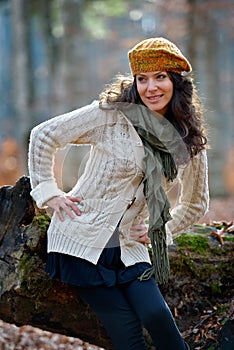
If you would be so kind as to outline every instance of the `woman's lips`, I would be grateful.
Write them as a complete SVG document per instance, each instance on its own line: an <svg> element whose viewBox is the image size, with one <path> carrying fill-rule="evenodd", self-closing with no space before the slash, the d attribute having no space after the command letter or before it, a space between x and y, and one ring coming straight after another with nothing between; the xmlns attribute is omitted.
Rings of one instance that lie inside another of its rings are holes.
<svg viewBox="0 0 234 350"><path fill-rule="evenodd" d="M163 97L162 93L161 95L152 96L148 96L147 99L148 101L152 103L153 102L157 102Z"/></svg>

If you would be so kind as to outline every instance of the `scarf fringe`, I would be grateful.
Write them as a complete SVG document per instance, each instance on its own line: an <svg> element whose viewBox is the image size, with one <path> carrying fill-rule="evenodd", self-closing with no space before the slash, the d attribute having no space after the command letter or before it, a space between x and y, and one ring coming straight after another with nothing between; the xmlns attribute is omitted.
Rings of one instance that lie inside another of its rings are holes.
<svg viewBox="0 0 234 350"><path fill-rule="evenodd" d="M165 284L168 282L170 274L170 267L169 260L168 251L166 243L166 235L165 230L154 229L149 231L149 236L151 240L153 257L153 267L145 270L141 276L139 278L140 281L144 281L149 279L154 276L155 276L156 281L160 284Z"/></svg>

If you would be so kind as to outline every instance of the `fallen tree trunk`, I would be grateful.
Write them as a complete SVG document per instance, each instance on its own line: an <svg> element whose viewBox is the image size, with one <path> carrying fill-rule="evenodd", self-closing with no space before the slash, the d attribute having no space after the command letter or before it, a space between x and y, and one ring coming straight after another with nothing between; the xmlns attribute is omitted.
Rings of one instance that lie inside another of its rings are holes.
<svg viewBox="0 0 234 350"><path fill-rule="evenodd" d="M57 281L50 281L45 272L46 250L46 232L51 218L43 211L38 211L30 196L30 185L28 177L21 177L14 187L6 186L0 188L0 319L18 325L29 324L43 329L76 337L93 344L98 345L108 350L112 348L104 329L88 306L83 303L76 294L72 287ZM212 228L197 226L195 235L193 231L186 235L182 235L177 241L178 245L170 251L171 277L168 285L160 287L175 317L180 329L184 332L184 336L188 342L204 346L214 343L218 346L228 338L229 343L233 341L231 336L222 335L223 329L217 329L213 340L204 337L204 320L202 325L203 333L199 327L199 322L207 316L204 312L211 312L211 317L216 317L217 305L226 305L225 317L229 318L230 328L233 324L229 309L234 290L233 273L233 243L230 238L221 245L219 241L211 237ZM198 327L195 333L193 327ZM149 342L149 349L153 349Z"/></svg>

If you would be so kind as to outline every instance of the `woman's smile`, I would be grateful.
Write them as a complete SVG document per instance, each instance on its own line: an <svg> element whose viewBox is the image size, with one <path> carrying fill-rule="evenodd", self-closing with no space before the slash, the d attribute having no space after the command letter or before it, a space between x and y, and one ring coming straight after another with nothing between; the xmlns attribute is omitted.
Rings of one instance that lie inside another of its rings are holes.
<svg viewBox="0 0 234 350"><path fill-rule="evenodd" d="M163 96L163 94L159 94L161 95L149 96L145 97L151 102L149 103L156 103L161 100L161 99Z"/></svg>

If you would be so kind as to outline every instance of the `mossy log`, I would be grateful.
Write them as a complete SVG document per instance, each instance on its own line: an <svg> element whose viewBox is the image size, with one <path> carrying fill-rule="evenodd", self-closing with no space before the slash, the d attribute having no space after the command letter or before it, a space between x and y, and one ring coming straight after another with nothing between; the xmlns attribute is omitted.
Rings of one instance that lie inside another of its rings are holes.
<svg viewBox="0 0 234 350"><path fill-rule="evenodd" d="M81 301L72 287L57 281L51 281L45 272L46 250L46 233L50 220L49 215L35 207L30 194L30 185L28 177L21 177L15 186L5 186L0 189L0 319L18 325L29 324L43 329L76 337L109 350L112 348L109 340L104 329L88 306ZM184 333L187 341L194 341L193 332L188 330L199 321L205 310L210 309L217 305L230 305L234 289L233 258L233 242L229 240L221 245L210 237L208 227L197 226L194 230L179 237L176 245L170 249L171 277L167 286L161 286L162 292L175 316L178 326ZM154 349L150 344L148 349Z"/></svg>

